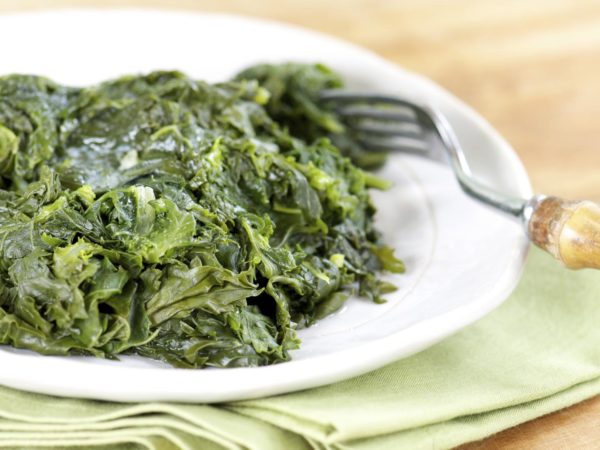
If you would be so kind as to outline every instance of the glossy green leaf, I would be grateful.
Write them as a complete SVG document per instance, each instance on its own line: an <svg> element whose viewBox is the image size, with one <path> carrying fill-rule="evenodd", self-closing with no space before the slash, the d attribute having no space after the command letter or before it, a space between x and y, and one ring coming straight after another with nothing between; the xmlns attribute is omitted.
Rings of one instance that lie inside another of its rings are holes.
<svg viewBox="0 0 600 450"><path fill-rule="evenodd" d="M264 365L289 360L289 351L299 346L295 331L341 308L348 295L347 287L357 282L361 294L379 303L391 287L377 279L378 270L402 271L403 267L389 248L382 246L373 224L374 211L367 188L385 188L384 182L358 168L345 154L360 162L364 154L355 146L338 145L351 139L334 113L322 108L317 102L318 90L342 86L339 77L323 66L289 65L252 67L232 81L215 85L193 80L177 72L156 72L143 76L129 76L86 88L63 87L39 76L15 75L0 78L0 343L48 354L73 354L112 358L129 353L154 358L181 367L232 367Z"/></svg>

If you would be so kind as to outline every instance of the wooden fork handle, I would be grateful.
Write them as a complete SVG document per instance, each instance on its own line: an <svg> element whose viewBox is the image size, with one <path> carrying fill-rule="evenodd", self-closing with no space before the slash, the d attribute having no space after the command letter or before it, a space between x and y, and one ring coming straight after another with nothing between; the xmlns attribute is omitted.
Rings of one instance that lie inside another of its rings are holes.
<svg viewBox="0 0 600 450"><path fill-rule="evenodd" d="M590 201L573 202L554 197L547 197L540 201L531 214L528 227L529 237L534 244L547 251L569 268L575 269L584 268L593 268L600 269L600 205Z"/></svg>

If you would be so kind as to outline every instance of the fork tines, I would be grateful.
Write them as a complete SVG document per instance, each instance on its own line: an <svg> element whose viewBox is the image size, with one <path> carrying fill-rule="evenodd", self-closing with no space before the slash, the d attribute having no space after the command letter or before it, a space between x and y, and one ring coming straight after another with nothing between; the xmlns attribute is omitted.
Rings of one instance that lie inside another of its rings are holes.
<svg viewBox="0 0 600 450"><path fill-rule="evenodd" d="M357 92L341 90L327 90L320 93L321 100L332 108L341 118L363 148L372 151L398 151L414 153L422 153L428 149L428 145L424 139L423 129L418 116L418 111L414 104L402 99L378 94Z"/></svg>

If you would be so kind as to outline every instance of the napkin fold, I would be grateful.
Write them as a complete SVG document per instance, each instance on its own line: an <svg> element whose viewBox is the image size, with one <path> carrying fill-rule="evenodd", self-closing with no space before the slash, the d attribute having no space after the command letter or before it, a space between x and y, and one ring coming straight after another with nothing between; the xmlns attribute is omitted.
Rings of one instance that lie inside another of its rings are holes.
<svg viewBox="0 0 600 450"><path fill-rule="evenodd" d="M502 306L488 316L428 350L365 375L325 387L263 399L218 405L194 405L163 403L125 404L53 397L0 387L0 448L31 449L53 446L57 448L136 449L257 449L373 450L386 449L444 449L482 438L501 430L600 394L600 272L588 270L573 272L562 268L546 254L533 249L519 287Z"/></svg>

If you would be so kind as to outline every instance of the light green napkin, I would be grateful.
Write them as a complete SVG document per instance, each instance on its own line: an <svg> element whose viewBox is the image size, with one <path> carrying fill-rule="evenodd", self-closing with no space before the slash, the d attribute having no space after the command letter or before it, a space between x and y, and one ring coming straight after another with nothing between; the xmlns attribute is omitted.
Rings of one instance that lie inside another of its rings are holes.
<svg viewBox="0 0 600 450"><path fill-rule="evenodd" d="M569 272L540 251L533 250L522 281L512 297L492 314L441 343L417 355L355 379L325 387L271 398L216 406L168 404L164 403L124 404L57 398L0 388L0 448L33 448L46 446L118 449L291 449L443 449L481 438L503 429L572 404L600 393L600 272L588 271Z"/></svg>

